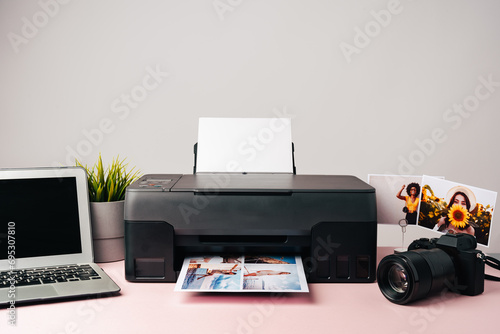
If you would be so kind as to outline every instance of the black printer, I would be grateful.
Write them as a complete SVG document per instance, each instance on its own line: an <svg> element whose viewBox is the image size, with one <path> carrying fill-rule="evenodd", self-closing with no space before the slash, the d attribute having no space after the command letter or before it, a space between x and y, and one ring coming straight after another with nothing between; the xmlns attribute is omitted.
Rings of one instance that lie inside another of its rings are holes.
<svg viewBox="0 0 500 334"><path fill-rule="evenodd" d="M125 264L126 280L134 282L175 282L185 257L202 254L295 254L301 256L309 283L348 282L371 282L375 281L377 232L375 189L354 176L330 175L263 174L234 174L215 173L211 174L146 174L127 188L125 203Z"/></svg>

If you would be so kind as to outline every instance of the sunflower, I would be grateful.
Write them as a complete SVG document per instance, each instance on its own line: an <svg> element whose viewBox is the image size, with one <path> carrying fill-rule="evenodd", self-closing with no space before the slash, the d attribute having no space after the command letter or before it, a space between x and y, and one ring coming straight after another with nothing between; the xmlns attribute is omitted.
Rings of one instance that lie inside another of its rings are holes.
<svg viewBox="0 0 500 334"><path fill-rule="evenodd" d="M467 226L468 222L469 214L467 210L460 205L456 204L454 204L450 209L448 214L448 218L450 219L451 224L458 228L464 228Z"/></svg>

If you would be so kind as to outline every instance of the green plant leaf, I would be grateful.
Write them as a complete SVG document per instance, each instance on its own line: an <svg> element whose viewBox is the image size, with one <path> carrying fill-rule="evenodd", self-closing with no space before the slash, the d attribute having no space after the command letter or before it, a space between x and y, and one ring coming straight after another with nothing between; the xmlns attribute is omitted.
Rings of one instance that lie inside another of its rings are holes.
<svg viewBox="0 0 500 334"><path fill-rule="evenodd" d="M84 166L76 159L76 165L82 167L86 170L88 179L89 197L91 202L104 202L119 201L124 199L126 189L129 185L140 177L141 173L133 167L130 171L126 170L128 164L125 163L125 159L120 160L118 156L112 160L112 163L105 169L103 164L101 154L99 154L99 158L92 168L90 168L86 165Z"/></svg>

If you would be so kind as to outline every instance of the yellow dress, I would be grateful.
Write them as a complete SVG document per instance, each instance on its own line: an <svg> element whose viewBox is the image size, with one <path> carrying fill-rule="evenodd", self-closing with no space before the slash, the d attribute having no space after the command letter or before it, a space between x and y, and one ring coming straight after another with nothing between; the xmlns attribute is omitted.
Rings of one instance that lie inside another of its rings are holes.
<svg viewBox="0 0 500 334"><path fill-rule="evenodd" d="M411 213L416 212L417 208L418 208L419 198L417 197L414 202L411 201L411 197L409 196L405 196L406 207L408 208L408 212Z"/></svg>

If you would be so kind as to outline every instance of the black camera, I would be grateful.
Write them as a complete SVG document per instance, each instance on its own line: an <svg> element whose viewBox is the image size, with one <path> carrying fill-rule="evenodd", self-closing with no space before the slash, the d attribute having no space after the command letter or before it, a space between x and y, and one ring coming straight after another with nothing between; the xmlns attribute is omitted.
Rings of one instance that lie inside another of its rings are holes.
<svg viewBox="0 0 500 334"><path fill-rule="evenodd" d="M395 254L384 257L379 264L377 271L377 279L379 287L384 296L390 301L397 304L406 304L447 289L465 295L473 296L481 294L484 290L485 268L485 256L480 250L476 250L477 243L474 236L467 234L446 234L439 238L427 239L423 238L413 241L408 248L408 251Z"/></svg>

